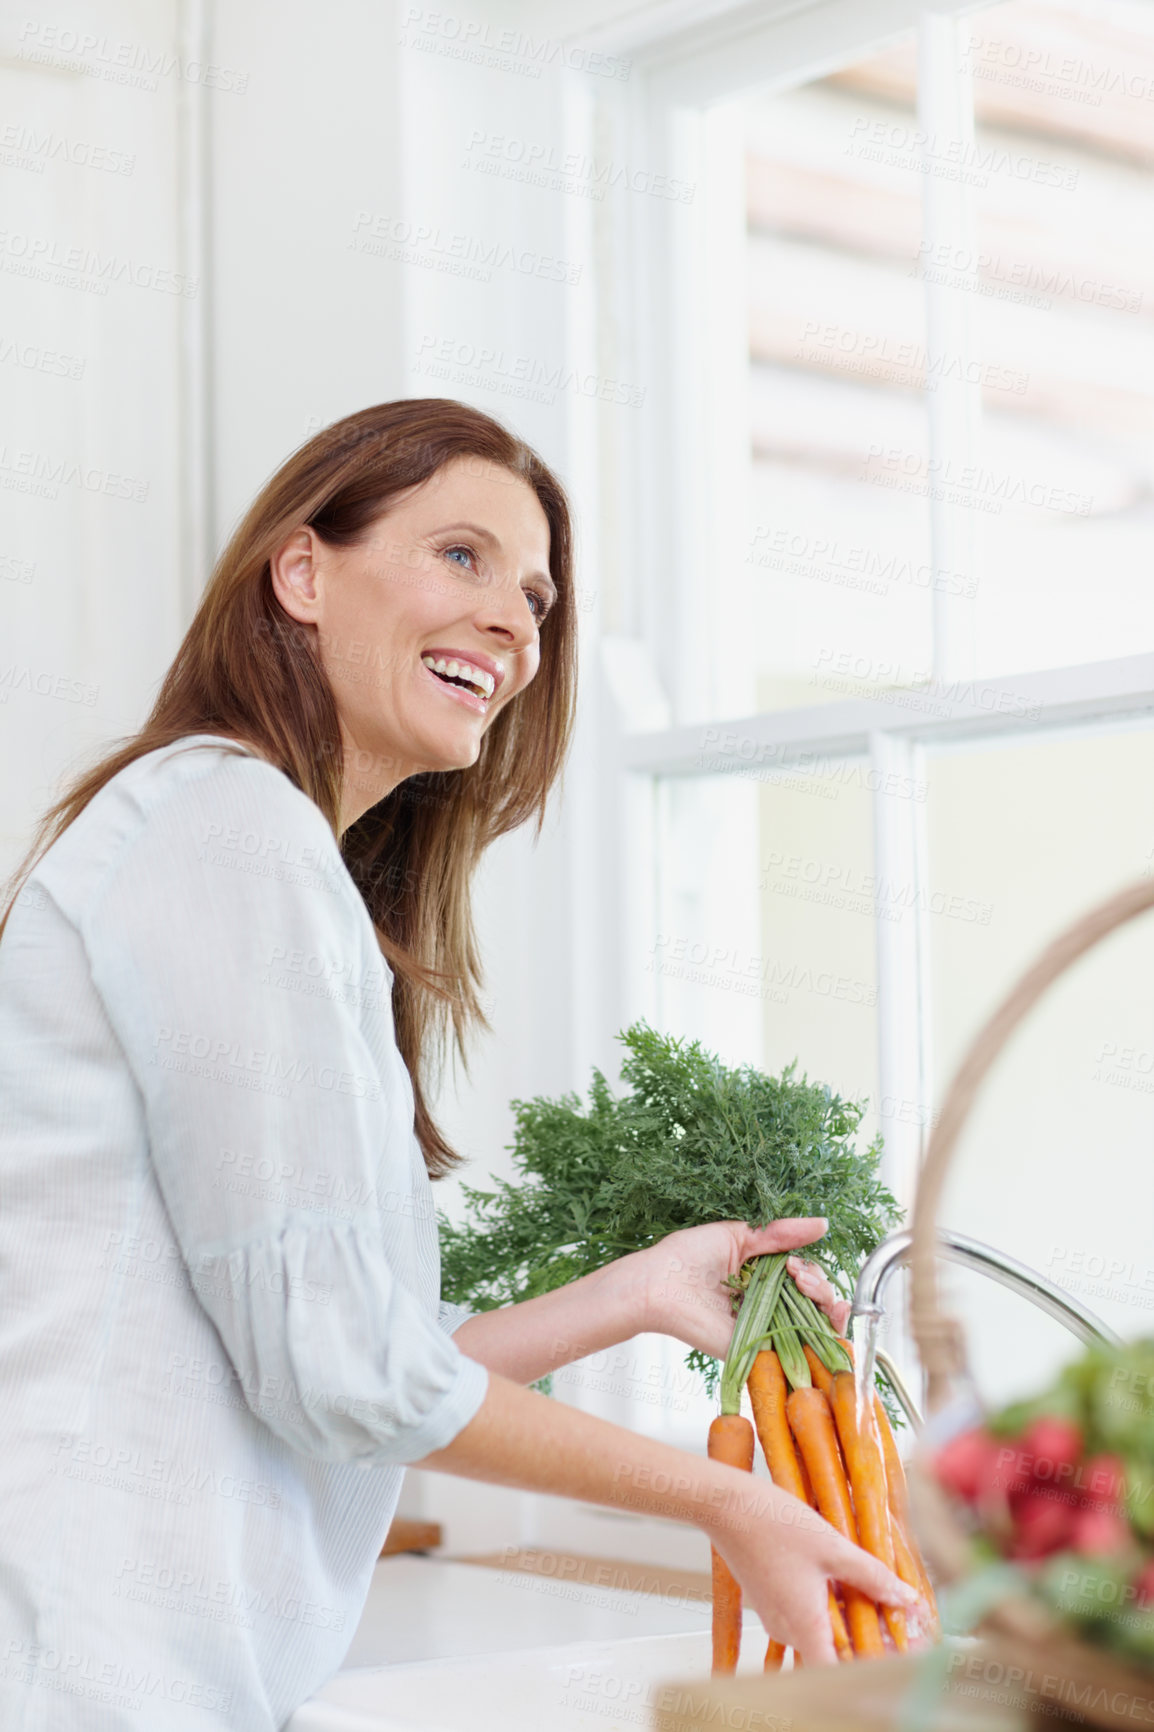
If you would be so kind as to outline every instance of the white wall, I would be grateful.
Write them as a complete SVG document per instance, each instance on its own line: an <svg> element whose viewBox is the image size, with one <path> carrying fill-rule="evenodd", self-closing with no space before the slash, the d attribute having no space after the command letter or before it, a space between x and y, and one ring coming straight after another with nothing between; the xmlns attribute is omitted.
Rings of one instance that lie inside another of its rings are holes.
<svg viewBox="0 0 1154 1732"><path fill-rule="evenodd" d="M371 0L338 0L322 9L265 0L244 0L244 4L214 4L208 32L214 57L251 72L244 100L214 103L208 130L212 467L213 533L218 547L266 478L312 431L354 410L406 394L403 271L386 261L365 262L349 249L356 210L393 208L401 197L402 151L401 55L391 8Z"/></svg>
<svg viewBox="0 0 1154 1732"><path fill-rule="evenodd" d="M12 9L0 25L0 90L5 146L0 158L0 480L3 492L0 565L0 870L12 866L58 777L91 749L136 726L181 633L182 335L203 303L204 287L188 271L176 197L181 80L105 62L94 44L75 54L67 48L95 30L149 58L176 45L176 7L161 0L109 0L98 9L68 5Z"/></svg>
<svg viewBox="0 0 1154 1732"><path fill-rule="evenodd" d="M533 443L571 489L579 518L582 635L589 640L598 623L592 443L595 417L631 412L597 404L592 373L578 384L596 200L529 180L505 155L561 158L602 73L567 71L553 41L514 32L512 54L462 48L450 14L376 0L337 0L322 11L294 0L103 0L50 7L32 2L0 24L0 82L5 124L33 129L40 149L0 155L3 237L0 243L0 476L6 507L0 545L0 871L18 863L38 816L79 761L139 727L181 638L212 560L267 475L316 427L372 402L413 395L455 396L492 412ZM589 864L600 810L588 767L599 692L587 643L582 733L547 831L538 844L526 832L498 843L479 875L477 906L494 1034L474 1048L472 1079L446 1082L441 1116L479 1179L508 1165L510 1098L585 1085L593 1061L615 1072L613 980L592 980L585 933L600 894ZM441 1484L410 1498L468 1506L468 1520L449 1539L463 1545L526 1538L530 1501ZM48 279L69 247L87 248L79 274ZM136 499L94 493L109 473L129 477ZM76 461L88 483L43 480L63 460ZM65 160L95 153L118 171ZM446 1183L442 1199L456 1209L458 1185Z"/></svg>

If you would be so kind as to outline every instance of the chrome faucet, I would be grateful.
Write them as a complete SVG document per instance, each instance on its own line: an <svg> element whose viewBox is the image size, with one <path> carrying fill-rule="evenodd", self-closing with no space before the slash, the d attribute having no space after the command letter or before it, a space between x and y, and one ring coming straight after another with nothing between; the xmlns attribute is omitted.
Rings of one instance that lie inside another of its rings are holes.
<svg viewBox="0 0 1154 1732"><path fill-rule="evenodd" d="M1065 1326L1087 1344L1119 1345L1119 1337L1107 1324L1060 1287L1017 1260L981 1242L948 1230L938 1231L939 1255L944 1259L975 1270L1028 1300ZM851 1313L851 1325L859 1316L876 1327L884 1316L883 1293L893 1273L910 1259L912 1232L906 1228L891 1235L869 1256L859 1271ZM898 1400L916 1430L921 1428L921 1414L889 1356L878 1350L875 1360L887 1377Z"/></svg>

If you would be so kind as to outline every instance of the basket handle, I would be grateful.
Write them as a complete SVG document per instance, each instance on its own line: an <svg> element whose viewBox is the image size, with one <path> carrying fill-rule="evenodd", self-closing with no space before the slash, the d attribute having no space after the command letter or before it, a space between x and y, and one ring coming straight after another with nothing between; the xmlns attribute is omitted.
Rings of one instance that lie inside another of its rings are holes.
<svg viewBox="0 0 1154 1732"><path fill-rule="evenodd" d="M912 1215L910 1310L912 1333L927 1376L927 1408L931 1414L946 1402L951 1382L965 1365L964 1337L959 1322L940 1310L936 1271L936 1229L939 1204L956 1146L979 1088L1014 1030L1052 983L1112 931L1154 906L1154 879L1135 882L1088 912L1051 942L1019 980L975 1037L950 1085L919 1174Z"/></svg>

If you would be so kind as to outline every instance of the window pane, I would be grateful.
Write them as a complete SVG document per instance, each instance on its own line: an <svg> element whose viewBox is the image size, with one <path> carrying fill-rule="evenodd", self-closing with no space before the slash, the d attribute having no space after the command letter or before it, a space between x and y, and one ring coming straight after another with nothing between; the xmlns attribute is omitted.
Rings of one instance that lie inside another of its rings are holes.
<svg viewBox="0 0 1154 1732"><path fill-rule="evenodd" d="M775 1072L795 1058L802 1070L845 1095L876 1097L873 825L867 766L861 761L829 759L805 771L755 770L722 776L667 780L662 787L666 818L659 863L661 929L652 946L661 1024L673 1032L702 1040L730 1064L747 1062Z"/></svg>
<svg viewBox="0 0 1154 1732"><path fill-rule="evenodd" d="M1154 991L1154 919L1147 915L1099 945L1038 1004L986 1081L963 1137L941 1216L942 1223L995 1245L1065 1286L1125 1337L1150 1331L1154 1306ZM927 764L930 892L960 893L958 918L935 920L930 933L936 1103L978 1028L1049 939L1110 893L1154 870L1154 729L1130 727L997 748L931 753ZM957 1291L981 1387L998 1398L1038 1385L1074 1350L1074 1338L1017 1298L978 1278L950 1272L944 1278Z"/></svg>
<svg viewBox="0 0 1154 1732"><path fill-rule="evenodd" d="M978 258L941 263L973 295L976 357L982 366L1015 381L1013 388L990 394L983 434L983 465L1007 490L1004 510L983 514L985 546L978 603L977 650L982 671L1025 669L1123 655L1154 646L1154 588L1148 578L1154 468L1154 277L1149 242L1154 193L1154 117L1148 97L1154 85L1154 14L1148 6L1026 4L1015 0L970 20L978 146L1004 166L975 187Z"/></svg>
<svg viewBox="0 0 1154 1732"><path fill-rule="evenodd" d="M773 97L751 97L745 107L753 479L747 561L754 577L758 708L837 701L864 688L909 683L929 669L931 576L926 501L877 486L870 447L898 445L925 450L925 337L922 287L916 279L922 188L916 162L871 148L873 135L914 132L913 92L877 95L854 87L852 70Z"/></svg>
<svg viewBox="0 0 1154 1732"><path fill-rule="evenodd" d="M961 155L946 136L931 139L928 166L950 167L972 201L973 233L967 241L919 245L916 271L928 293L951 298L968 309L971 354L958 357L980 398L980 425L973 454L941 452L937 480L973 514L977 581L975 624L976 673L999 674L1120 656L1154 648L1154 588L1148 581L1154 463L1154 273L1149 242L1154 183L1154 7L1125 0L1012 0L971 13L959 72L972 81L976 135ZM842 81L894 101L913 101L917 74L914 47L904 43L846 72Z"/></svg>
<svg viewBox="0 0 1154 1732"><path fill-rule="evenodd" d="M636 964L653 978L656 1025L674 1035L699 1040L729 1065L752 1064L775 1075L796 1058L799 1073L870 1104L858 1136L864 1148L877 1128L872 795L864 762L832 759L804 771L749 770L731 775L666 780L659 784L657 930L637 936ZM681 1349L653 1338L629 1422L695 1448L715 1410L678 1377Z"/></svg>

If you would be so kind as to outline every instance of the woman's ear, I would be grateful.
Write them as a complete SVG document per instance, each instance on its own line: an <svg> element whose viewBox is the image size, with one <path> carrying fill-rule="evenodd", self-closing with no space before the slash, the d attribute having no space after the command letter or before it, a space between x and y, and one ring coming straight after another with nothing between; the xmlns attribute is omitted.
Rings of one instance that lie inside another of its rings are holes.
<svg viewBox="0 0 1154 1732"><path fill-rule="evenodd" d="M319 544L314 531L306 525L290 535L270 558L270 574L275 595L282 608L299 623L318 624L322 601L318 565Z"/></svg>

